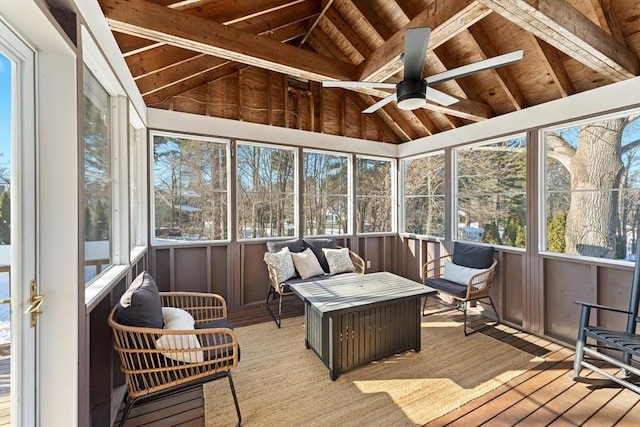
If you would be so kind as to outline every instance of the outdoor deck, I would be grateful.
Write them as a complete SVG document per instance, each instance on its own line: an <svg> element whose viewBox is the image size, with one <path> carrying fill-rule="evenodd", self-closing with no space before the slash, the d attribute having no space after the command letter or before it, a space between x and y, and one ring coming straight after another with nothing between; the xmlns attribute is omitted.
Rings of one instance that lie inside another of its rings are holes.
<svg viewBox="0 0 640 427"><path fill-rule="evenodd" d="M612 388L591 389L585 384L576 383L568 379L572 368L573 350L504 325L486 328L483 333L546 360L535 368L515 378L504 385L428 424L432 426L477 426L481 425L500 426L520 425L525 426L576 426L581 425L604 426L640 426L640 396L626 389ZM174 396L135 407L125 426L176 426L187 427L204 425L202 390L195 389ZM256 306L229 313L234 326L242 326L272 320L262 306ZM293 297L284 303L285 317L299 316L303 314L302 304ZM461 315L456 310L444 314L455 319ZM475 322L482 322L487 319L477 317ZM319 426L322 420L316 420Z"/></svg>

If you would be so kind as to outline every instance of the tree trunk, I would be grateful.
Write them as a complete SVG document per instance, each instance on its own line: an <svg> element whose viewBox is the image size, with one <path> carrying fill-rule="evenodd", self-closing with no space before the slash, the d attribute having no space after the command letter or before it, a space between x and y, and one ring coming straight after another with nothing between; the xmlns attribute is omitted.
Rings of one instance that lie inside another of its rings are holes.
<svg viewBox="0 0 640 427"><path fill-rule="evenodd" d="M616 119L586 125L580 128L578 146L570 164L571 186L571 200L566 222L566 253L605 258L614 258L616 245L617 193L611 189L618 189L623 170L620 153L622 129L625 123L623 119Z"/></svg>

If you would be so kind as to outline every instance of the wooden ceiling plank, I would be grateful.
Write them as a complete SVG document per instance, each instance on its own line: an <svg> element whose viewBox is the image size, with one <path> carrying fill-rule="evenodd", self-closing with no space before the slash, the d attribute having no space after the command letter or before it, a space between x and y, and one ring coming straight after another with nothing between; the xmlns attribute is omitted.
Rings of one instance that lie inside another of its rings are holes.
<svg viewBox="0 0 640 427"><path fill-rule="evenodd" d="M297 46L302 47L321 20L325 15L327 11L333 4L334 0L322 0L323 5L320 12L309 28L307 32Z"/></svg>
<svg viewBox="0 0 640 427"><path fill-rule="evenodd" d="M326 12L325 16L335 27L339 31L340 31L353 47L365 58L371 54L372 50L354 29L353 27L349 25L341 15L337 12L335 8L331 8Z"/></svg>
<svg viewBox="0 0 640 427"><path fill-rule="evenodd" d="M394 31L389 27L387 23L374 9L371 0L350 0L353 5L358 9L363 16L384 40L387 40L394 35Z"/></svg>
<svg viewBox="0 0 640 427"><path fill-rule="evenodd" d="M491 70L497 78L500 85L516 110L519 110L528 106L529 104L521 90L517 84L512 74L507 67L500 67ZM475 43L474 49L482 53L484 59L496 56L499 54L496 50L485 31L484 31L479 24L467 28Z"/></svg>
<svg viewBox="0 0 640 427"><path fill-rule="evenodd" d="M246 65L232 62L226 65L215 69L207 73L199 74L190 78L173 85L152 93L143 97L146 105L152 107L162 104L169 99L180 96L183 94L200 86L208 84L218 80L247 67Z"/></svg>
<svg viewBox="0 0 640 427"><path fill-rule="evenodd" d="M614 81L620 81L635 77L640 71L640 61L637 55L595 24L572 6L565 0L476 0L479 2L559 50L590 68L606 76Z"/></svg>
<svg viewBox="0 0 640 427"><path fill-rule="evenodd" d="M339 31L331 21L325 17L320 22L316 31L320 31L326 35L331 43L332 43L349 59L348 62L356 65L360 63L364 60L364 56L356 49L344 35L343 33Z"/></svg>
<svg viewBox="0 0 640 427"><path fill-rule="evenodd" d="M150 3L144 0L103 0L101 6L109 24L113 29L127 33L164 42L169 44L235 61L241 62L305 79L316 80L336 79L341 80L354 80L357 76L355 67L351 64L330 59L309 51L263 38L204 19Z"/></svg>
<svg viewBox="0 0 640 427"><path fill-rule="evenodd" d="M122 33L114 32L113 34L120 49L124 57L130 56L151 48L155 47L158 43L154 41L137 37Z"/></svg>
<svg viewBox="0 0 640 427"><path fill-rule="evenodd" d="M351 58L336 45L330 37L319 28L315 31L314 31L310 38L312 38L318 43L322 45L330 53L332 57L338 60L346 62L351 63Z"/></svg>
<svg viewBox="0 0 640 427"><path fill-rule="evenodd" d="M394 105L388 105L376 111L385 111L398 126L400 127L410 140L416 139L420 136L413 127L410 122L406 120L401 111Z"/></svg>
<svg viewBox="0 0 640 427"><path fill-rule="evenodd" d="M375 28L366 18L359 9L355 6L351 0L335 0L333 9L335 9L339 15L343 17L345 21L365 42L370 49L374 49L382 45L385 41Z"/></svg>
<svg viewBox="0 0 640 427"><path fill-rule="evenodd" d="M439 132L437 125L431 119L428 114L424 109L417 109L412 112L424 125L428 133L428 135L432 135Z"/></svg>
<svg viewBox="0 0 640 427"><path fill-rule="evenodd" d="M412 19L427 8L430 8L434 14L438 4L437 2L431 2L428 0L396 0L396 2L404 12L409 19Z"/></svg>
<svg viewBox="0 0 640 427"><path fill-rule="evenodd" d="M623 46L628 47L622 29L613 9L613 5L611 4L611 0L591 0L595 12L601 27L607 31Z"/></svg>
<svg viewBox="0 0 640 427"><path fill-rule="evenodd" d="M553 80L561 96L564 97L570 96L576 92L574 85L567 72L556 50L550 45L534 36L533 34L529 34L536 49L539 57L544 58L543 62L547 71Z"/></svg>
<svg viewBox="0 0 640 427"><path fill-rule="evenodd" d="M404 48L404 34L407 28L428 26L432 29L427 50L432 51L454 36L488 15L492 11L472 0L449 0L436 10L434 15L430 9L426 9L415 17L406 25L392 36L381 46L374 51L358 68L360 80L365 81L383 81L402 70L403 66L400 58Z"/></svg>
<svg viewBox="0 0 640 427"><path fill-rule="evenodd" d="M254 20L262 16L280 12L287 8L303 3L306 0L248 0L236 1L218 0L195 7L194 6L179 8L175 9L191 13L196 14L200 17L228 25L244 21Z"/></svg>
<svg viewBox="0 0 640 427"><path fill-rule="evenodd" d="M131 56L124 58L134 79L140 78L167 68L185 61L191 60L199 56L203 56L203 54L180 48L163 44L156 48Z"/></svg>

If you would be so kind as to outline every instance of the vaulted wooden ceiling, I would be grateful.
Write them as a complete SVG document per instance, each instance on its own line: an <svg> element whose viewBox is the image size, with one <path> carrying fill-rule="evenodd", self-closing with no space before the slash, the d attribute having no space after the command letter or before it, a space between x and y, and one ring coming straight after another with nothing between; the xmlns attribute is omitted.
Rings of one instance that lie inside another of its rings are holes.
<svg viewBox="0 0 640 427"><path fill-rule="evenodd" d="M147 106L395 143L416 139L633 77L640 73L640 2L636 0L134 0L98 0ZM369 115L360 112L389 93L381 90L321 88L321 80L400 81L405 29L424 26L432 28L424 70L425 76L515 50L525 50L521 62L436 85L438 89L460 100L449 107L428 103L425 108L412 111L399 110L394 102Z"/></svg>

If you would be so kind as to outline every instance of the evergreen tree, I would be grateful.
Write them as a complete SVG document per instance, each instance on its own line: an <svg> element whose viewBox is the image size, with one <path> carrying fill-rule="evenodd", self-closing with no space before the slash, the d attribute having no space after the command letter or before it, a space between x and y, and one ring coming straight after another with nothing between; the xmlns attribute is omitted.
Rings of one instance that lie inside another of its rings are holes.
<svg viewBox="0 0 640 427"><path fill-rule="evenodd" d="M9 193L6 191L0 195L0 244L6 245L11 244L11 216L10 197Z"/></svg>
<svg viewBox="0 0 640 427"><path fill-rule="evenodd" d="M484 230L484 233L482 237L481 241L485 243L501 245L502 244L498 228L494 223L488 223L483 226Z"/></svg>
<svg viewBox="0 0 640 427"><path fill-rule="evenodd" d="M567 212L560 212L554 216L548 224L547 229L547 250L559 253L565 253L566 244L565 241L565 232Z"/></svg>

